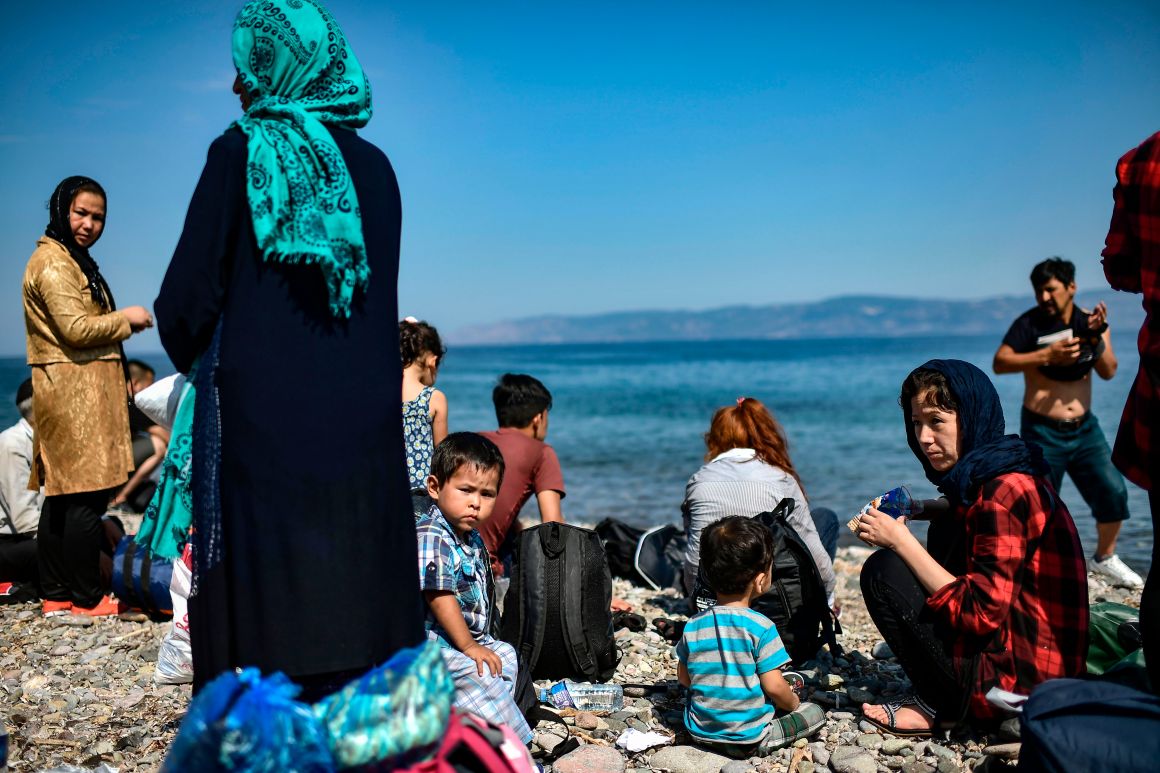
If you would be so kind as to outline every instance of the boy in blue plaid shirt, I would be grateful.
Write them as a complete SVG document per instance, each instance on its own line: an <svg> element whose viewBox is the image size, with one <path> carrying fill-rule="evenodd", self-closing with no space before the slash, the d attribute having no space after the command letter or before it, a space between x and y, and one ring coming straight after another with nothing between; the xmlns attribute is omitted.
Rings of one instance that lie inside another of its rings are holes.
<svg viewBox="0 0 1160 773"><path fill-rule="evenodd" d="M416 522L420 584L427 607L425 626L429 638L441 643L444 660L456 684L456 707L509 727L526 743L532 739L532 732L512 698L519 664L513 647L488 635L491 613L488 596L490 558L476 527L491 515L504 471L503 456L494 443L475 433L461 432L448 435L435 449L427 482L428 493L435 504Z"/></svg>

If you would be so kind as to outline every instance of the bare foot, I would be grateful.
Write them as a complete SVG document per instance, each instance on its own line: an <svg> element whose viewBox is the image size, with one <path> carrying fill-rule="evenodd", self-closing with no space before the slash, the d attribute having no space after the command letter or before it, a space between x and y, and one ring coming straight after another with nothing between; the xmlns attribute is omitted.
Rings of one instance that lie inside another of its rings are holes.
<svg viewBox="0 0 1160 773"><path fill-rule="evenodd" d="M893 727L898 730L905 731L930 730L933 726L933 718L914 705L904 705L895 711ZM880 704L864 704L862 706L863 714L887 727L891 726L889 716L884 706Z"/></svg>

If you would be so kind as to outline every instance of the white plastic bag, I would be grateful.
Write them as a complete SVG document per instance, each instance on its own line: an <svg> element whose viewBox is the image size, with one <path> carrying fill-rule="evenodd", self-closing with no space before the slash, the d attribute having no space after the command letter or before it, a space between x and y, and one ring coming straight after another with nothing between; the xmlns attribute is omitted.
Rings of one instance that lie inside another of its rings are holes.
<svg viewBox="0 0 1160 773"><path fill-rule="evenodd" d="M141 411L153 421L167 429L171 429L186 381L186 377L181 374L175 374L161 379L134 395L134 402Z"/></svg>
<svg viewBox="0 0 1160 773"><path fill-rule="evenodd" d="M157 665L155 669L154 680L156 684L179 684L191 682L193 678L193 666L189 633L188 600L192 579L191 568L187 562L190 558L190 552L188 546L181 558L175 560L170 588L173 607L173 621L170 629L160 645Z"/></svg>

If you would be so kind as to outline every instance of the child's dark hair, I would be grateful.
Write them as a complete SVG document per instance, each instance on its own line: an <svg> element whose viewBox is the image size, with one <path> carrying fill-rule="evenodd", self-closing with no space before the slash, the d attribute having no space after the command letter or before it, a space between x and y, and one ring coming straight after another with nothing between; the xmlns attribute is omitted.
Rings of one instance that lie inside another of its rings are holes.
<svg viewBox="0 0 1160 773"><path fill-rule="evenodd" d="M1066 287L1075 281L1075 267L1073 263L1057 256L1053 256L1041 262L1034 267L1030 275L1031 284L1037 291L1052 279L1056 279Z"/></svg>
<svg viewBox="0 0 1160 773"><path fill-rule="evenodd" d="M916 397L921 397L923 403L942 411L958 413L957 401L951 392L944 374L936 370L921 368L916 368L907 376L902 386L899 401L904 412L909 416L911 401Z"/></svg>
<svg viewBox="0 0 1160 773"><path fill-rule="evenodd" d="M743 593L757 574L771 571L774 550L773 537L768 528L749 518L741 516L729 516L713 523L704 529L701 536L701 566L708 582L716 592L728 594Z"/></svg>
<svg viewBox="0 0 1160 773"><path fill-rule="evenodd" d="M530 375L506 373L500 377L493 391L492 397L498 424L502 428L507 427L522 428L528 426L536 416L552 407L552 398L550 393L540 381Z"/></svg>
<svg viewBox="0 0 1160 773"><path fill-rule="evenodd" d="M433 454L429 473L442 485L446 484L459 469L466 465L485 471L494 469L498 471L497 487L502 483L505 467L503 456L498 447L491 441L479 434L470 432L456 432L448 435L438 444Z"/></svg>
<svg viewBox="0 0 1160 773"><path fill-rule="evenodd" d="M399 322L399 338L402 366L406 368L417 360L426 352L436 355L437 361L441 360L446 351L442 344L437 329L424 321L407 318Z"/></svg>

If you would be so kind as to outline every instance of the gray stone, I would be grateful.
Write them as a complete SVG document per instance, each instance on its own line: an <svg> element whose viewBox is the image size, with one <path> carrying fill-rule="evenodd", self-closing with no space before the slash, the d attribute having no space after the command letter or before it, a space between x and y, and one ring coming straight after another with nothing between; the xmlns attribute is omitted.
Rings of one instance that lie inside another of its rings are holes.
<svg viewBox="0 0 1160 773"><path fill-rule="evenodd" d="M863 748L847 746L839 746L832 754L829 761L829 765L835 773L877 773L878 767L874 755Z"/></svg>
<svg viewBox="0 0 1160 773"><path fill-rule="evenodd" d="M624 773L626 762L624 756L614 748L595 745L585 745L563 756L553 763L553 770L557 773Z"/></svg>
<svg viewBox="0 0 1160 773"><path fill-rule="evenodd" d="M964 770L963 766L954 761L944 758L938 760L937 769L938 773L958 773Z"/></svg>
<svg viewBox="0 0 1160 773"><path fill-rule="evenodd" d="M891 770L899 770L908 762L907 758L900 756L886 756L879 759L880 763Z"/></svg>
<svg viewBox="0 0 1160 773"><path fill-rule="evenodd" d="M824 743L820 742L815 742L810 744L810 748L813 759L816 763L823 766L828 764L831 756L829 751Z"/></svg>
<svg viewBox="0 0 1160 773"><path fill-rule="evenodd" d="M550 752L565 739L553 733L547 732L539 732L534 735L534 742L543 750Z"/></svg>
<svg viewBox="0 0 1160 773"><path fill-rule="evenodd" d="M1005 759L1009 759L1018 757L1021 749L1021 743L1011 743L999 744L986 747L982 752L987 755L994 755Z"/></svg>
<svg viewBox="0 0 1160 773"><path fill-rule="evenodd" d="M890 754L899 754L906 750L912 749L912 743L904 738L889 738L884 740L881 749L883 753Z"/></svg>
<svg viewBox="0 0 1160 773"><path fill-rule="evenodd" d="M931 766L919 761L910 761L903 764L903 765L900 769L901 773L935 773L935 769Z"/></svg>
<svg viewBox="0 0 1160 773"><path fill-rule="evenodd" d="M865 733L856 738L856 744L860 747L871 750L877 750L882 746L883 742L882 736L875 733Z"/></svg>
<svg viewBox="0 0 1160 773"><path fill-rule="evenodd" d="M803 759L797 764L796 773L815 773L815 766L813 762Z"/></svg>
<svg viewBox="0 0 1160 773"><path fill-rule="evenodd" d="M727 763L720 768L720 773L747 773L754 769L752 764L746 760L734 760Z"/></svg>
<svg viewBox="0 0 1160 773"><path fill-rule="evenodd" d="M879 641L872 646L871 655L876 659L883 660L887 660L894 657L894 653L888 644L884 641Z"/></svg>
<svg viewBox="0 0 1160 773"><path fill-rule="evenodd" d="M824 687L831 690L843 685L845 681L843 677L837 674L827 674L819 679L819 683Z"/></svg>
<svg viewBox="0 0 1160 773"><path fill-rule="evenodd" d="M953 750L933 742L928 742L927 753L941 760L945 759L953 762L957 762L959 756Z"/></svg>
<svg viewBox="0 0 1160 773"><path fill-rule="evenodd" d="M848 687L846 692L852 702L857 704L868 703L873 703L877 697L874 693L866 689L858 687Z"/></svg>
<svg viewBox="0 0 1160 773"><path fill-rule="evenodd" d="M860 720L858 723L858 729L864 733L877 733L881 730L876 726L865 720Z"/></svg>
<svg viewBox="0 0 1160 773"><path fill-rule="evenodd" d="M844 711L832 711L828 717L835 720L852 720L856 717L852 712Z"/></svg>
<svg viewBox="0 0 1160 773"><path fill-rule="evenodd" d="M726 757L718 755L688 745L679 745L662 748L649 758L649 766L654 769L661 768L677 773L718 773L730 760Z"/></svg>
<svg viewBox="0 0 1160 773"><path fill-rule="evenodd" d="M605 721L608 732L618 735L624 732L627 728L627 724L620 720L609 717Z"/></svg>

